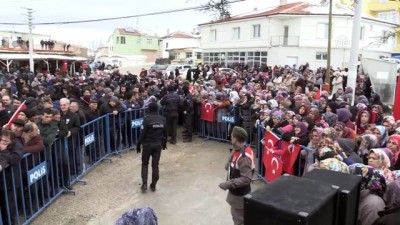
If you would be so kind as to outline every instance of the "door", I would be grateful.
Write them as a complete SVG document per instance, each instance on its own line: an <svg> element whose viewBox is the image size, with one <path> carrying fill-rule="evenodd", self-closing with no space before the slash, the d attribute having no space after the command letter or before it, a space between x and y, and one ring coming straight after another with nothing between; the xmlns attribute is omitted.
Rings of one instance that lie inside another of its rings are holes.
<svg viewBox="0 0 400 225"><path fill-rule="evenodd" d="M288 26L284 26L284 33L283 42L283 46L287 46L288 44L289 31L289 27Z"/></svg>
<svg viewBox="0 0 400 225"><path fill-rule="evenodd" d="M297 65L298 63L298 57L296 56L287 56L286 61L286 65L291 66L289 67L293 67L293 65Z"/></svg>

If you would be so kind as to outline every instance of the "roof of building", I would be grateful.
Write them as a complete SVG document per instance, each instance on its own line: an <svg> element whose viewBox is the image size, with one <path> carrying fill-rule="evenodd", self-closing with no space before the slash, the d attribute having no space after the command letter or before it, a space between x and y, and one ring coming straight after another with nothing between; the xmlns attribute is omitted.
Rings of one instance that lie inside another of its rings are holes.
<svg viewBox="0 0 400 225"><path fill-rule="evenodd" d="M280 5L273 8L255 10L251 12L233 16L229 19L213 21L201 24L199 25L205 25L219 23L248 19L252 18L267 17L277 15L329 15L329 4L313 4L306 2L298 1L300 2L296 2ZM353 9L341 4L336 4L331 11L334 16L353 16ZM375 17L363 15L363 19L371 20L384 23L394 25L398 25L387 21L381 20Z"/></svg>
<svg viewBox="0 0 400 225"><path fill-rule="evenodd" d="M150 32L143 32L138 29L132 29L120 28L115 29L117 30L119 34L124 35L141 36L150 36L157 37L157 34Z"/></svg>
<svg viewBox="0 0 400 225"><path fill-rule="evenodd" d="M171 38L186 38L191 39L198 38L198 35L195 35L188 33L180 31L175 31L177 32L173 32L166 35L162 37L162 39Z"/></svg>
<svg viewBox="0 0 400 225"><path fill-rule="evenodd" d="M60 55L44 54L33 54L33 58L34 60L41 59L48 59L63 60L80 61L84 61L88 59L84 57L79 57L75 56L71 57L71 56ZM31 57L30 56L29 54L0 54L0 60L27 60Z"/></svg>

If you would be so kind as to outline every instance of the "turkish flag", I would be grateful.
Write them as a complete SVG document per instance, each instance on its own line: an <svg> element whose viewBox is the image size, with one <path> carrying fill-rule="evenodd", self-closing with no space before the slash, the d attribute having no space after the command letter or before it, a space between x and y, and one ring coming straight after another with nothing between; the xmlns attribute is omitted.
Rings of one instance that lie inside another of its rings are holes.
<svg viewBox="0 0 400 225"><path fill-rule="evenodd" d="M265 179L267 182L271 182L281 176L283 168L283 164L281 159L279 155L275 153L274 149L275 147L278 143L280 139L275 135L271 132L266 132L264 140L264 141L263 164L265 168Z"/></svg>
<svg viewBox="0 0 400 225"><path fill-rule="evenodd" d="M284 141L281 146L283 150L282 158L283 164L283 171L287 173L287 174L294 175L294 165L298 156L299 156L300 150L300 145L296 144L292 144L288 142Z"/></svg>
<svg viewBox="0 0 400 225"><path fill-rule="evenodd" d="M25 100L18 108L14 113L13 115L8 122L7 125L8 128L11 129L11 125L13 121L15 121L18 117L19 112L23 111L23 110L27 109L27 107L25 103Z"/></svg>
<svg viewBox="0 0 400 225"><path fill-rule="evenodd" d="M215 106L209 103L204 102L202 103L201 112L201 119L206 121L213 122L214 122L215 119L214 114Z"/></svg>

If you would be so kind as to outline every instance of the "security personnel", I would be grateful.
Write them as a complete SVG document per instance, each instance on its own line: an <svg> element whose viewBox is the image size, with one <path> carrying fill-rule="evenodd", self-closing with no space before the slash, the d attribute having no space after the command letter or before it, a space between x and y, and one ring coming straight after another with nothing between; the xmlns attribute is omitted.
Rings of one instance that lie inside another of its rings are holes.
<svg viewBox="0 0 400 225"><path fill-rule="evenodd" d="M168 93L161 99L161 103L164 107L164 111L167 119L167 124L168 134L171 135L171 139L169 142L172 144L176 144L177 128L179 114L178 112L180 108L181 98L176 92L175 94L175 89L174 85L170 84L168 87Z"/></svg>
<svg viewBox="0 0 400 225"><path fill-rule="evenodd" d="M183 124L186 130L182 133L184 133L184 137L183 142L192 142L192 127L193 107L193 97L191 93L189 91L189 85L185 85L182 87L183 95L183 101L182 105L183 115Z"/></svg>
<svg viewBox="0 0 400 225"><path fill-rule="evenodd" d="M244 220L244 200L243 196L251 192L251 182L255 167L255 161L252 149L248 145L246 147L247 133L242 127L234 126L231 136L231 141L234 150L228 162L225 167L228 171L228 177L227 181L221 183L219 187L224 190L229 190L226 200L231 207L231 212L234 224L234 225L238 225L243 224Z"/></svg>
<svg viewBox="0 0 400 225"><path fill-rule="evenodd" d="M148 167L150 156L152 157L152 182L150 186L151 191L156 191L156 184L159 178L159 162L161 154L161 149L166 150L166 142L168 135L167 136L166 122L164 117L158 114L158 107L157 103L150 103L149 106L150 115L146 116L143 121L141 128L139 139L137 145L137 152L140 153L141 151L141 144L143 144L142 163L141 173L142 179L142 184L141 189L144 193L147 189Z"/></svg>

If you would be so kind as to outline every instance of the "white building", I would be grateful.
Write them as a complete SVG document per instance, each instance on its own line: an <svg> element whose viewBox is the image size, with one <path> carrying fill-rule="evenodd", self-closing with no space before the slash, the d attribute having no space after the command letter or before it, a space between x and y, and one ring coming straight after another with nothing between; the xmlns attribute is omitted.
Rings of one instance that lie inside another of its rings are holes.
<svg viewBox="0 0 400 225"><path fill-rule="evenodd" d="M200 24L201 34L201 45L203 52L203 62L211 64L216 63L223 63L227 65L238 62L253 65L253 64L273 66L277 65L310 64L311 68L326 67L328 38L328 14L329 4L312 4L305 2L295 2L288 4L282 4L274 8L265 10L256 10L250 13L235 16L225 21L218 21ZM359 45L360 53L363 57L372 58L389 57L395 43L394 37L382 38L393 32L398 25L369 17L363 17L361 25L361 39ZM347 66L350 54L352 26L353 21L352 17L353 11L347 8L335 5L333 10L332 43L331 64L333 68Z"/></svg>
<svg viewBox="0 0 400 225"><path fill-rule="evenodd" d="M191 34L179 31L175 32L169 33L167 35L161 38L160 48L160 58L171 58L176 62L183 61L190 61L194 62L197 60L201 59L200 39L200 35L196 34Z"/></svg>
<svg viewBox="0 0 400 225"><path fill-rule="evenodd" d="M29 40L29 33L25 32L14 31L2 30L4 31L0 31L0 39L2 42L0 46L2 48L9 49L20 48L27 48L25 42ZM33 38L34 46L33 44L34 49L41 49L41 45L40 44L41 40L42 40L46 41L51 39L50 35L34 34L32 34ZM23 44L22 47L21 46L18 42L18 40L21 40Z"/></svg>

